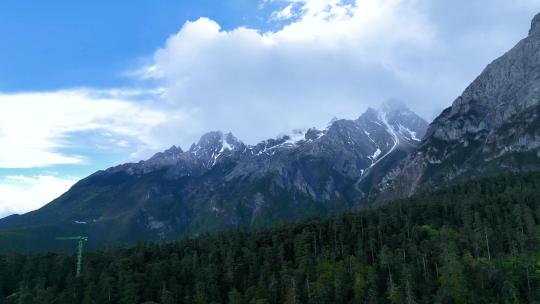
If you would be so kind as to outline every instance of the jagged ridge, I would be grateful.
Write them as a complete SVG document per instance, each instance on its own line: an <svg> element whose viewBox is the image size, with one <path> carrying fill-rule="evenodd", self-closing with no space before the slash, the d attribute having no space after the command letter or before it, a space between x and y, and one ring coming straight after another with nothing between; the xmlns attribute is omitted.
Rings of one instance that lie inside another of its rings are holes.
<svg viewBox="0 0 540 304"><path fill-rule="evenodd" d="M416 151L397 168L387 175L375 194L382 200L411 195L416 192L479 176L496 174L505 171L526 171L540 169L540 124L538 119L540 110L540 14L533 19L529 36L521 41L511 50L490 64L453 103L451 107L445 110L430 124L425 138Z"/></svg>
<svg viewBox="0 0 540 304"><path fill-rule="evenodd" d="M252 145L244 144L230 133L211 132L204 135L186 151L175 146L144 161L118 166L97 172L79 182L66 193L41 209L21 216L12 216L0 221L0 230L33 231L37 229L41 234L51 230L55 231L85 233L97 244L186 236L235 227L256 227L358 207L364 202L365 194L400 160L417 145L427 127L426 122L402 105L388 103L378 110L370 108L356 120L334 120L323 131L313 128L304 131L300 130Z"/></svg>

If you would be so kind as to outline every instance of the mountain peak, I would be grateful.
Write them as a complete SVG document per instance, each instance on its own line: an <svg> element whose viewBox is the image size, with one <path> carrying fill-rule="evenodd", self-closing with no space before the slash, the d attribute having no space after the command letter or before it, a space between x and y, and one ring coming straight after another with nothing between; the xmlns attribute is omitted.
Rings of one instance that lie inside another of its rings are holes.
<svg viewBox="0 0 540 304"><path fill-rule="evenodd" d="M241 146L242 143L231 133L224 133L220 131L211 131L201 136L201 137L197 144L193 144L188 151L197 155L204 151L211 154L216 153L220 151L228 150L232 151Z"/></svg>
<svg viewBox="0 0 540 304"><path fill-rule="evenodd" d="M366 111L360 116L365 117L369 117L373 119L377 119L378 115L379 114L377 110L371 107L368 107Z"/></svg>
<svg viewBox="0 0 540 304"><path fill-rule="evenodd" d="M183 153L183 151L181 147L176 147L178 146L174 145L172 146L168 149L163 152L165 153Z"/></svg>
<svg viewBox="0 0 540 304"><path fill-rule="evenodd" d="M529 36L538 35L540 35L540 13L533 18L531 25L531 28L529 32Z"/></svg>
<svg viewBox="0 0 540 304"><path fill-rule="evenodd" d="M199 146L207 146L217 142L219 142L223 139L224 135L221 131L211 131L202 135L197 144Z"/></svg>
<svg viewBox="0 0 540 304"><path fill-rule="evenodd" d="M410 111L409 109L404 102L398 100L392 99L386 101L382 103L379 109L382 112L386 113L394 111L401 111L403 110Z"/></svg>
<svg viewBox="0 0 540 304"><path fill-rule="evenodd" d="M174 145L173 146L166 150L165 151L156 153L155 155L151 157L148 161L153 162L161 162L174 161L178 159L183 152L182 147L178 147Z"/></svg>

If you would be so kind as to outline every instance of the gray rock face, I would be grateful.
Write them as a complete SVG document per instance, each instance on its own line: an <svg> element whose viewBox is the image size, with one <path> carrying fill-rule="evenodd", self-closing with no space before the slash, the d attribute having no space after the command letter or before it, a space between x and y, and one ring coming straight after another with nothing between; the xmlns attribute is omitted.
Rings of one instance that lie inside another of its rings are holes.
<svg viewBox="0 0 540 304"><path fill-rule="evenodd" d="M252 145L246 145L229 133L211 132L204 135L186 151L174 146L145 161L118 166L97 172L78 183L64 195L36 212L0 220L0 229L26 229L29 223L42 226L60 225L59 230L76 221L85 221L86 234L97 240L109 242L170 237L181 235L188 236L237 226L254 227L358 207L372 187L419 143L427 128L427 123L403 105L394 102L385 104L380 110L369 109L356 120L334 120L324 129L299 130ZM113 235L102 231L115 231Z"/></svg>
<svg viewBox="0 0 540 304"><path fill-rule="evenodd" d="M245 145L230 133L223 134L222 132L214 131L215 132L210 132L202 136L198 143L192 145L188 152L189 153L195 156L198 161L202 162L203 167L210 168L213 166L222 158L233 155L234 153L244 149Z"/></svg>
<svg viewBox="0 0 540 304"><path fill-rule="evenodd" d="M452 106L441 113L429 127L426 136L414 154L385 178L379 189L381 198L393 198L411 194L420 190L468 178L510 170L517 171L534 169L540 167L540 159L535 157L538 148L539 128L537 121L537 114L540 103L540 14L533 19L529 36L521 41L511 50L486 67L479 77L453 102Z"/></svg>
<svg viewBox="0 0 540 304"><path fill-rule="evenodd" d="M540 13L533 18L531 25L531 28L529 32L529 36L535 35L539 35L540 33Z"/></svg>

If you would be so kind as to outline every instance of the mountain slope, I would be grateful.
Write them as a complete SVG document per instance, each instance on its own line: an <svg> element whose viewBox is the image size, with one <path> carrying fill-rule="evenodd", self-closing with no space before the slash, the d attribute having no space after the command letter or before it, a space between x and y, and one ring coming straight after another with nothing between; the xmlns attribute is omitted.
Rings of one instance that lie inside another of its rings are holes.
<svg viewBox="0 0 540 304"><path fill-rule="evenodd" d="M325 130L309 129L267 140L255 145L246 145L229 133L213 132L206 134L186 152L175 146L145 161L122 165L97 172L79 182L63 195L39 210L22 215L16 215L0 220L0 230L24 234L30 231L35 235L42 235L84 233L97 245L106 243L133 242L142 239L153 239L189 236L235 227L256 227L354 208L361 204L363 195L415 147L427 129L427 123L404 106L396 103L388 103L378 110L369 109L356 120L333 120Z"/></svg>
<svg viewBox="0 0 540 304"><path fill-rule="evenodd" d="M175 242L143 243L134 247L99 250L85 254L80 282L76 285L75 272L76 257L71 249L68 254L0 254L0 303L11 303L176 303L175 299L183 303L457 303L538 303L540 294L540 172L529 174L508 175L478 180L432 193L418 195L383 206L323 219L314 219L248 233L232 232Z"/></svg>
<svg viewBox="0 0 540 304"><path fill-rule="evenodd" d="M540 170L540 13L533 20L529 36L521 41L511 50L486 67L479 77L455 100L451 107L442 112L430 125L425 138L414 153L398 167L388 174L379 188L379 198L384 200L413 194L418 191L468 179L472 177L496 174L505 171L527 171Z"/></svg>

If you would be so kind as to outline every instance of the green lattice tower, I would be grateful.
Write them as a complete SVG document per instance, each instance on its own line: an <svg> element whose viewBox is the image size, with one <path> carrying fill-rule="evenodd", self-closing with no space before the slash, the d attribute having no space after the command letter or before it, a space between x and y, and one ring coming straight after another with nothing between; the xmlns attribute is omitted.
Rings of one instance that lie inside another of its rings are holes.
<svg viewBox="0 0 540 304"><path fill-rule="evenodd" d="M82 264L82 255L84 244L84 242L88 241L88 237L82 236L74 236L72 237L58 237L55 239L60 240L77 240L78 242L77 260L76 277L79 278L81 274Z"/></svg>

